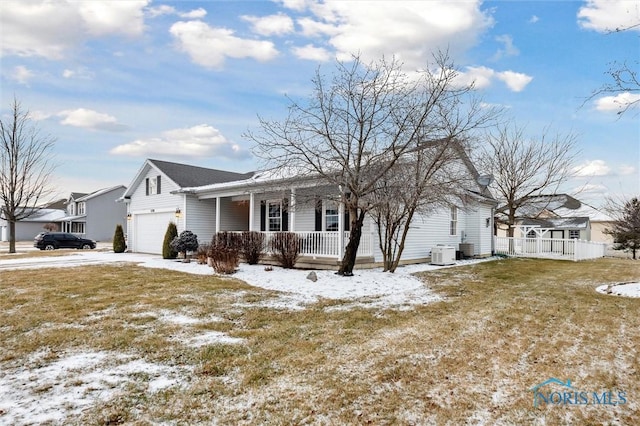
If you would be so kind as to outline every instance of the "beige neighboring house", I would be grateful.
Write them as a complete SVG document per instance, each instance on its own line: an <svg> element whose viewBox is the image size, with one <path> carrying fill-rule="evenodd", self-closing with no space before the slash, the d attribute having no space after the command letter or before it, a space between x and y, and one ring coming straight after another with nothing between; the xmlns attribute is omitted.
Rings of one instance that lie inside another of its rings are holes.
<svg viewBox="0 0 640 426"><path fill-rule="evenodd" d="M546 229L541 238L576 239L614 244L611 236L604 233L605 229L610 226L613 219L594 207L566 194L554 194L533 197L527 205L518 210L516 226L522 225L529 229L533 226ZM507 225L499 224L496 231L497 236L502 237L507 236ZM497 223L505 217L505 206L497 210ZM517 228L514 237L525 237L522 233L521 228ZM535 238L536 232L529 231L528 237Z"/></svg>

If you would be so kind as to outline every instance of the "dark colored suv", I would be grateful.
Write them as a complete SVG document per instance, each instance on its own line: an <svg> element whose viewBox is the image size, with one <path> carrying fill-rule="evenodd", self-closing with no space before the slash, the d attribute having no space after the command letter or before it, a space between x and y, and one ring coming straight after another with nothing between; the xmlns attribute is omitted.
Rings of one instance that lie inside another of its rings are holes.
<svg viewBox="0 0 640 426"><path fill-rule="evenodd" d="M42 232L35 237L34 242L34 247L38 248L41 250L52 250L60 248L93 249L96 247L96 241L78 237L70 233L56 232Z"/></svg>

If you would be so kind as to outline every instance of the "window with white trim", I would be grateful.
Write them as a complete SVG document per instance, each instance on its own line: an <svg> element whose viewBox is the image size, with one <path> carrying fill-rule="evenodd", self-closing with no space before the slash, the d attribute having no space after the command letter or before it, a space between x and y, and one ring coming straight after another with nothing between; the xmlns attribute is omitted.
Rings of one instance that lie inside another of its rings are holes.
<svg viewBox="0 0 640 426"><path fill-rule="evenodd" d="M531 230L526 234L526 238L537 238L537 234L536 231L532 230Z"/></svg>
<svg viewBox="0 0 640 426"><path fill-rule="evenodd" d="M324 201L324 227L325 231L335 232L339 230L339 212L338 203L331 201Z"/></svg>
<svg viewBox="0 0 640 426"><path fill-rule="evenodd" d="M278 232L282 230L282 201L268 201L267 204L267 213L268 227L268 231L273 232Z"/></svg>
<svg viewBox="0 0 640 426"><path fill-rule="evenodd" d="M580 231L578 230L569 230L569 239L580 239Z"/></svg>
<svg viewBox="0 0 640 426"><path fill-rule="evenodd" d="M78 202L78 215L84 215L85 213L85 204L84 202L80 202L79 204Z"/></svg>
<svg viewBox="0 0 640 426"><path fill-rule="evenodd" d="M458 210L457 207L451 207L450 214L450 235L457 235Z"/></svg>
<svg viewBox="0 0 640 426"><path fill-rule="evenodd" d="M161 194L161 176L157 176L154 178L146 178L146 195L152 195Z"/></svg>

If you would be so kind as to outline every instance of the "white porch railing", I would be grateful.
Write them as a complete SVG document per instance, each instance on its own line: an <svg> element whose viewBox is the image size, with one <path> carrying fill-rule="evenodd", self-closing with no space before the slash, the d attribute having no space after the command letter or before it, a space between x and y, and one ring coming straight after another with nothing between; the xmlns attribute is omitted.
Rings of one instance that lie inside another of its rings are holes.
<svg viewBox="0 0 640 426"><path fill-rule="evenodd" d="M343 243L343 247L340 251L340 243L339 232L317 231L311 231L307 232L294 232L300 238L301 244L300 254L304 256L341 258L345 248L349 241L349 232L344 232ZM373 255L373 245L374 239L372 234L363 232L360 241L359 247L357 253L357 257L367 257ZM265 246L268 248L275 232L262 232L266 235Z"/></svg>
<svg viewBox="0 0 640 426"><path fill-rule="evenodd" d="M574 239L529 238L501 237L495 237L495 249L496 253L510 256L547 258L579 261L604 257L606 253L606 243L593 242Z"/></svg>

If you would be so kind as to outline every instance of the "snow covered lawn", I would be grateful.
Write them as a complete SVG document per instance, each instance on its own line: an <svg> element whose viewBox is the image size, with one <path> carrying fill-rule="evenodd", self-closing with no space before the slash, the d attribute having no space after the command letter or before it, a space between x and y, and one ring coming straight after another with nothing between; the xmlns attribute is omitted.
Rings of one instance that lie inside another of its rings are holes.
<svg viewBox="0 0 640 426"><path fill-rule="evenodd" d="M321 299L343 299L355 301L351 307L364 305L377 308L394 307L403 309L420 304L428 303L441 299L412 274L439 269L444 267L427 264L412 265L401 267L393 274L382 272L382 269L356 269L353 277L339 277L332 271L316 271L318 281L312 282L306 278L309 272L304 270L288 270L274 266L272 271L265 271L264 265L253 265L241 264L239 270L231 276L259 288L278 291L284 293L276 300L267 301L265 306L276 307L287 309L302 309L304 305L314 303ZM165 269L200 275L215 275L212 268L195 262L185 263L179 261L163 260L161 256L129 253L116 254L112 252L80 251L65 256L8 260L0 260L0 270L10 270L44 268L58 268L115 263L128 262L144 267ZM458 261L457 266L467 265L494 259L494 258Z"/></svg>
<svg viewBox="0 0 640 426"><path fill-rule="evenodd" d="M315 283L306 279L308 272L243 266L233 278L214 276L210 267L162 260L155 256L90 252L79 252L65 257L0 260L0 425L53 424L439 424L602 424L634 424L640 407L640 383L637 379L640 339L640 299L612 297L593 291L599 284L639 281L640 269L635 262L608 259L579 263L521 259L475 262L451 268L435 268L428 265L405 267L392 276L372 269L347 279L321 270ZM571 380L576 389L591 391L626 391L627 404L615 406L550 406L534 408L530 388L552 377Z"/></svg>

